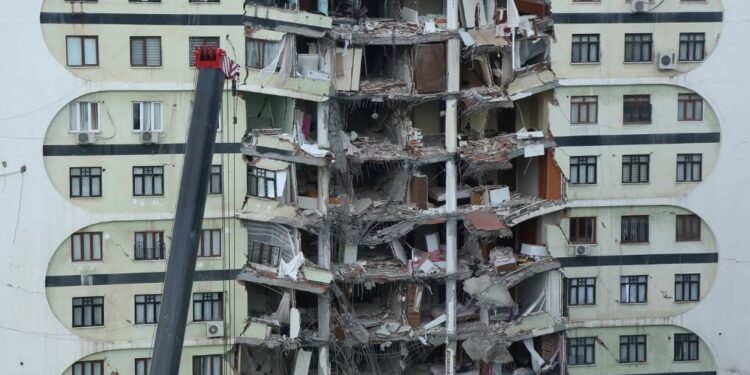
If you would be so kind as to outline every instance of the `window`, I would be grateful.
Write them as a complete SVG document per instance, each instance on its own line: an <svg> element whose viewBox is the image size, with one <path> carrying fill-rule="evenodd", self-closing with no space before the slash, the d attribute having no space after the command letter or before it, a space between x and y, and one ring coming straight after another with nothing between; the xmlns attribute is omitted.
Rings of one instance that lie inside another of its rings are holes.
<svg viewBox="0 0 750 375"><path fill-rule="evenodd" d="M701 241L701 219L696 215L676 215L676 241Z"/></svg>
<svg viewBox="0 0 750 375"><path fill-rule="evenodd" d="M628 335L626 336L620 336L620 363L625 363L646 362L646 335Z"/></svg>
<svg viewBox="0 0 750 375"><path fill-rule="evenodd" d="M640 215L636 216L621 216L621 243L647 243L649 240L649 218L645 215Z"/></svg>
<svg viewBox="0 0 750 375"><path fill-rule="evenodd" d="M649 182L649 169L650 155L622 155L622 183L645 183Z"/></svg>
<svg viewBox="0 0 750 375"><path fill-rule="evenodd" d="M223 319L223 292L210 292L208 293L193 293L193 321L219 321Z"/></svg>
<svg viewBox="0 0 750 375"><path fill-rule="evenodd" d="M276 198L281 192L276 192L276 172L257 168L248 168L248 195L266 198Z"/></svg>
<svg viewBox="0 0 750 375"><path fill-rule="evenodd" d="M73 315L73 327L104 326L104 297L77 297L72 299Z"/></svg>
<svg viewBox="0 0 750 375"><path fill-rule="evenodd" d="M674 361L695 361L699 360L699 340L697 335L691 333L681 334L674 334Z"/></svg>
<svg viewBox="0 0 750 375"><path fill-rule="evenodd" d="M74 233L71 237L71 248L72 260L73 262L96 261L102 261L102 232L82 232L80 233Z"/></svg>
<svg viewBox="0 0 750 375"><path fill-rule="evenodd" d="M596 243L596 217L571 217L569 224L569 241L574 244L589 243Z"/></svg>
<svg viewBox="0 0 750 375"><path fill-rule="evenodd" d="M189 3L218 3L221 1L219 0L189 0Z"/></svg>
<svg viewBox="0 0 750 375"><path fill-rule="evenodd" d="M592 63L599 62L599 34L572 34L572 54L571 63Z"/></svg>
<svg viewBox="0 0 750 375"><path fill-rule="evenodd" d="M249 262L259 264L263 264L272 266L277 268L278 264L280 255L280 247L258 242L252 242L250 251Z"/></svg>
<svg viewBox="0 0 750 375"><path fill-rule="evenodd" d="M98 167L74 167L70 169L70 197L101 197L102 178L102 169Z"/></svg>
<svg viewBox="0 0 750 375"><path fill-rule="evenodd" d="M675 301L681 302L688 301L700 301L700 274L675 274Z"/></svg>
<svg viewBox="0 0 750 375"><path fill-rule="evenodd" d="M164 232L150 231L144 231L142 232L135 232L135 237L134 260L160 260L165 259Z"/></svg>
<svg viewBox="0 0 750 375"><path fill-rule="evenodd" d="M581 338L566 338L566 349L568 361L568 365L580 365L595 364L595 345L596 337L583 337Z"/></svg>
<svg viewBox="0 0 750 375"><path fill-rule="evenodd" d="M624 62L652 62L652 48L653 50L652 34L625 34L625 55Z"/></svg>
<svg viewBox="0 0 750 375"><path fill-rule="evenodd" d="M72 375L104 375L104 360L96 360L94 361L78 361L73 364L73 370Z"/></svg>
<svg viewBox="0 0 750 375"><path fill-rule="evenodd" d="M136 358L135 361L135 375L148 375L149 373L149 369L151 362L151 358Z"/></svg>
<svg viewBox="0 0 750 375"><path fill-rule="evenodd" d="M597 180L597 156L578 156L570 158L570 183L575 185L582 184L596 184Z"/></svg>
<svg viewBox="0 0 750 375"><path fill-rule="evenodd" d="M209 181L208 194L222 194L222 165L212 165L210 170Z"/></svg>
<svg viewBox="0 0 750 375"><path fill-rule="evenodd" d="M639 275L637 276L621 276L621 290L620 303L643 303L647 302L647 283L648 275Z"/></svg>
<svg viewBox="0 0 750 375"><path fill-rule="evenodd" d="M148 167L144 166L145 167L133 167L133 192L134 196L159 196L163 195L164 172L163 167L159 166Z"/></svg>
<svg viewBox="0 0 750 375"><path fill-rule="evenodd" d="M99 125L98 106L98 102L74 102L69 105L69 132L97 132L100 130Z"/></svg>
<svg viewBox="0 0 750 375"><path fill-rule="evenodd" d="M72 67L81 66L98 66L98 36L66 36L66 53L67 65Z"/></svg>
<svg viewBox="0 0 750 375"><path fill-rule="evenodd" d="M158 132L163 130L162 121L162 102L133 102L133 131L156 131Z"/></svg>
<svg viewBox="0 0 750 375"><path fill-rule="evenodd" d="M650 95L624 95L623 100L623 124L647 124L651 123L651 112Z"/></svg>
<svg viewBox="0 0 750 375"><path fill-rule="evenodd" d="M131 66L136 67L158 67L162 65L161 56L161 37L130 37L130 54Z"/></svg>
<svg viewBox="0 0 750 375"><path fill-rule="evenodd" d="M276 60L279 53L279 42L254 39L247 39L246 42L246 66L249 68L258 69L262 69L268 66ZM278 67L278 61L277 63L277 69Z"/></svg>
<svg viewBox="0 0 750 375"><path fill-rule="evenodd" d="M222 359L221 355L203 355L201 356L193 356L193 375L222 375Z"/></svg>
<svg viewBox="0 0 750 375"><path fill-rule="evenodd" d="M189 66L195 66L195 57L194 53L195 49L202 46L220 47L220 37L189 37Z"/></svg>
<svg viewBox="0 0 750 375"><path fill-rule="evenodd" d="M149 295L135 295L135 324L153 324L157 323L162 297L160 294L151 294Z"/></svg>
<svg viewBox="0 0 750 375"><path fill-rule="evenodd" d="M692 182L701 181L702 177L702 154L677 154L677 182Z"/></svg>
<svg viewBox="0 0 750 375"><path fill-rule="evenodd" d="M567 279L567 295L568 305L572 306L583 305L595 305L596 283L596 279L593 277L587 277L585 278L571 278Z"/></svg>
<svg viewBox="0 0 750 375"><path fill-rule="evenodd" d="M678 121L702 121L703 109L703 100L701 96L696 94L678 94Z"/></svg>
<svg viewBox="0 0 750 375"><path fill-rule="evenodd" d="M680 33L679 42L679 61L701 61L704 59L705 51L705 33Z"/></svg>
<svg viewBox="0 0 750 375"><path fill-rule="evenodd" d="M571 124L593 124L597 123L598 111L598 96L573 96L571 99L571 116L570 120Z"/></svg>
<svg viewBox="0 0 750 375"><path fill-rule="evenodd" d="M222 233L221 229L206 229L201 231L202 233L198 253L198 257L217 257L221 256L222 248Z"/></svg>

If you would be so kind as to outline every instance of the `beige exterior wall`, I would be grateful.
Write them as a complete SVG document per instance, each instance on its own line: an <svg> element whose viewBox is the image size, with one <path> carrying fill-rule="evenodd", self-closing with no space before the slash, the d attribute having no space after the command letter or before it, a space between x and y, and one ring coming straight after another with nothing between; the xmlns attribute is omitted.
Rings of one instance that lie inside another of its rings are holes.
<svg viewBox="0 0 750 375"><path fill-rule="evenodd" d="M104 361L104 374L135 375L135 358L151 358L153 352L148 349L128 349L126 350L115 350L95 353L81 359L83 361L91 361L100 360ZM202 355L214 355L223 354L228 348L218 342L210 345L187 346L183 350L180 367L179 375L193 375L192 357ZM73 375L72 369L72 365L61 375ZM229 373L229 364L224 360L224 374Z"/></svg>
<svg viewBox="0 0 750 375"><path fill-rule="evenodd" d="M631 9L630 0L614 1L603 0L588 2L575 2L572 0L551 0L552 13L630 13ZM652 6L659 5L649 12L654 13L687 12L709 12L724 11L720 0L690 1L674 0L661 2L661 0L651 0Z"/></svg>

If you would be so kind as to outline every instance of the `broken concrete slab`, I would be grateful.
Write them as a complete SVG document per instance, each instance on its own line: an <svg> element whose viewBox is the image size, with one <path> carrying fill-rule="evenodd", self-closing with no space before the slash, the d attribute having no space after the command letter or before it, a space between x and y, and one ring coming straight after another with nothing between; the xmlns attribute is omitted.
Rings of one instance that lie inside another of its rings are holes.
<svg viewBox="0 0 750 375"><path fill-rule="evenodd" d="M464 280L463 287L464 291L472 296L481 306L490 307L511 307L515 306L515 302L504 283L500 280L495 279L489 275L484 275Z"/></svg>
<svg viewBox="0 0 750 375"><path fill-rule="evenodd" d="M297 353L293 375L307 375L309 372L310 363L312 355L312 351L299 350Z"/></svg>
<svg viewBox="0 0 750 375"><path fill-rule="evenodd" d="M462 343L462 347L470 358L475 361L481 361L487 363L493 362L502 363L509 363L513 362L513 358L508 350L504 341L493 338L485 337L473 337L466 340Z"/></svg>

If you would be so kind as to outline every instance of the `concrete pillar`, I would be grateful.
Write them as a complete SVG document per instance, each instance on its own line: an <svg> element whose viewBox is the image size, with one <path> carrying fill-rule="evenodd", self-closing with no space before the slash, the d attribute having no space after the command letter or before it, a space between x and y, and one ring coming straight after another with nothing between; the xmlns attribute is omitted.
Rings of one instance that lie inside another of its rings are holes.
<svg viewBox="0 0 750 375"><path fill-rule="evenodd" d="M326 148L330 147L328 133L329 106L327 102L318 102L317 105L316 124L317 122L317 143L319 147Z"/></svg>
<svg viewBox="0 0 750 375"><path fill-rule="evenodd" d="M330 269L331 263L330 228L325 224L318 234L318 264L321 268ZM318 333L321 339L328 340L330 333L330 299L326 296L318 296ZM330 173L327 167L318 167L318 209L324 216L327 211L327 202L329 197ZM317 118L317 142L319 146L325 148L329 147L328 128L328 103L318 103ZM322 346L319 348L318 365L318 374L323 375L330 375L329 346Z"/></svg>

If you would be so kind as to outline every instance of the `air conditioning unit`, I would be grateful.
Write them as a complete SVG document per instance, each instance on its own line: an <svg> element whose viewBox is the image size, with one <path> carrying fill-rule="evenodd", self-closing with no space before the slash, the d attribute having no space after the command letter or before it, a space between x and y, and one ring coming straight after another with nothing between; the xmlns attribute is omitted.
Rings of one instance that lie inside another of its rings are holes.
<svg viewBox="0 0 750 375"><path fill-rule="evenodd" d="M650 10L649 8L649 4L650 0L632 0L631 3L631 12L634 13L644 13Z"/></svg>
<svg viewBox="0 0 750 375"><path fill-rule="evenodd" d="M591 255L591 254L593 250L596 246L595 244L576 244L572 245L569 245L569 248L574 256L586 256Z"/></svg>
<svg viewBox="0 0 750 375"><path fill-rule="evenodd" d="M217 338L224 337L224 321L208 321L206 327L206 334L208 338Z"/></svg>
<svg viewBox="0 0 750 375"><path fill-rule="evenodd" d="M658 60L658 66L659 70L674 70L677 68L676 55L675 53L659 53Z"/></svg>
<svg viewBox="0 0 750 375"><path fill-rule="evenodd" d="M159 136L159 132L144 131L142 132L141 133L141 142L145 144L149 144L158 143Z"/></svg>
<svg viewBox="0 0 750 375"><path fill-rule="evenodd" d="M76 135L78 144L94 144L96 141L96 137L95 133L85 132L81 132L83 133L77 133Z"/></svg>

